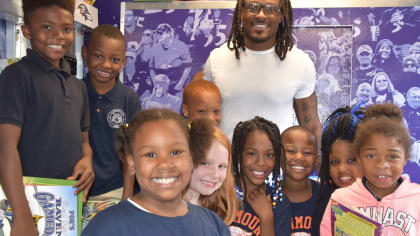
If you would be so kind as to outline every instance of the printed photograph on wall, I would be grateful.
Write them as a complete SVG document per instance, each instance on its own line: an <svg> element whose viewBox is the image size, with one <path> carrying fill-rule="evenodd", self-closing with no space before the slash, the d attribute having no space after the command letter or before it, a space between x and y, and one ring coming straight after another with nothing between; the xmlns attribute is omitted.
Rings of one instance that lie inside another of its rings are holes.
<svg viewBox="0 0 420 236"><path fill-rule="evenodd" d="M351 69L352 28L348 26L344 27L320 26L305 26L303 27L295 27L294 32L295 46L303 50L307 53L314 63L317 74L316 85L315 89L318 100L318 114L322 124L330 114L337 108L350 105Z"/></svg>
<svg viewBox="0 0 420 236"><path fill-rule="evenodd" d="M124 83L134 89L140 97L144 109L163 107L179 112L181 107L183 89L187 83L191 81L194 75L201 70L210 52L226 42L231 26L232 10L227 9L194 9L188 10L183 9L179 10L126 10L124 31L127 45L127 62L124 72Z"/></svg>
<svg viewBox="0 0 420 236"><path fill-rule="evenodd" d="M395 7L387 8L383 7L369 8L330 8L294 9L295 25L305 26L310 25L349 25L353 27L352 37L353 41L352 58L352 77L351 100L352 105L363 102L365 107L372 104L391 102L399 106L403 111L406 124L410 132L413 144L410 159L404 169L405 173L410 176L411 181L420 183L420 132L420 50L420 6L412 7Z"/></svg>

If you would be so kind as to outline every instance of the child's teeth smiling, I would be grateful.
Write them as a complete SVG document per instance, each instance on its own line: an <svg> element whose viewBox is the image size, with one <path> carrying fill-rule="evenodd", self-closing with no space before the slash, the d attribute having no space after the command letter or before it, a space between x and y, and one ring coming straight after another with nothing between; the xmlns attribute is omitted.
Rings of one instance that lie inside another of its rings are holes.
<svg viewBox="0 0 420 236"><path fill-rule="evenodd" d="M62 47L62 45L48 45L49 48L57 49L61 49Z"/></svg>
<svg viewBox="0 0 420 236"><path fill-rule="evenodd" d="M349 176L343 176L345 177L341 177L340 180L344 182L347 181L351 180L353 178Z"/></svg>
<svg viewBox="0 0 420 236"><path fill-rule="evenodd" d="M98 73L103 77L107 77L111 74L110 73L103 71L99 70Z"/></svg>
<svg viewBox="0 0 420 236"><path fill-rule="evenodd" d="M173 177L171 178L153 178L153 181L158 183L161 184L170 184L175 182L177 178L178 177Z"/></svg>
<svg viewBox="0 0 420 236"><path fill-rule="evenodd" d="M377 175L376 177L378 181L385 183L389 183L387 182L391 181L392 177L388 175Z"/></svg>
<svg viewBox="0 0 420 236"><path fill-rule="evenodd" d="M300 170L304 170L306 168L304 166L300 166L294 165L296 166L291 166L292 169Z"/></svg>
<svg viewBox="0 0 420 236"><path fill-rule="evenodd" d="M256 171L252 171L253 174L259 176L265 175L264 174L265 172Z"/></svg>
<svg viewBox="0 0 420 236"><path fill-rule="evenodd" d="M214 187L216 184L216 182L207 181L205 180L201 180L203 184L209 186L210 187Z"/></svg>

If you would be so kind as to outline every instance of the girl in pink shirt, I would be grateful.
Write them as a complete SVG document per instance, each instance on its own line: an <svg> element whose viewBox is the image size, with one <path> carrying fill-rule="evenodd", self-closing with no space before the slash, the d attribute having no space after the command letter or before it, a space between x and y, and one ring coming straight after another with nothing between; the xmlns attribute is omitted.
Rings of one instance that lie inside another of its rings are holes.
<svg viewBox="0 0 420 236"><path fill-rule="evenodd" d="M405 165L409 157L411 142L406 128L396 119L392 119L393 115L393 111L397 111L394 105L388 105L382 107L387 115L377 116L368 116L358 127L353 145L353 150L361 166L363 175L363 179L359 179L349 187L338 189L332 194L331 198L350 208L355 208L368 217L377 221L382 224L382 235L404 235L411 236L420 235L420 204L415 204L420 201L420 185L410 182L409 178L401 176ZM332 235L331 212L331 199L324 214L321 226L321 235Z"/></svg>

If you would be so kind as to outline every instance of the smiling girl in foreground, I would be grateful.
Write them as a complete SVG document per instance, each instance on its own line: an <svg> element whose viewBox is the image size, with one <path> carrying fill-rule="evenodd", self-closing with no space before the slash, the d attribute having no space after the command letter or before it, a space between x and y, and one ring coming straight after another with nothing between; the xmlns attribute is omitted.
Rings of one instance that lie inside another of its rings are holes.
<svg viewBox="0 0 420 236"><path fill-rule="evenodd" d="M149 109L139 113L132 119L127 127L120 128L116 137L118 142L123 142L118 146L129 148L126 156L130 171L135 172L137 180L141 187L140 192L128 199L99 213L83 231L82 235L197 235L229 235L229 230L220 218L214 213L204 208L186 203L182 198L182 193L190 180L193 165L190 153L188 138L189 138L188 128L184 119L176 113L167 109Z"/></svg>
<svg viewBox="0 0 420 236"><path fill-rule="evenodd" d="M402 123L387 117L392 117L391 110L387 114L375 117L369 117L359 125L356 131L355 139L353 145L353 150L361 166L363 175L363 179L359 179L349 187L338 189L332 194L331 198L348 207L358 209L368 217L382 223L382 235L403 235L414 236L420 234L420 206L418 203L420 200L420 186L410 182L409 178L401 176L405 165L409 159L410 147L410 139L406 128L400 124ZM331 199L324 214L321 226L321 235L331 235Z"/></svg>
<svg viewBox="0 0 420 236"><path fill-rule="evenodd" d="M248 121L238 123L234 131L232 145L233 169L237 194L238 198L242 200L243 205L238 211L236 215L236 219L230 227L232 236L241 235L290 235L290 214L287 199L283 199L280 183L280 160L284 152L282 147L280 133L278 127L273 123L260 117L256 117ZM267 181L271 172L274 177L271 181Z"/></svg>

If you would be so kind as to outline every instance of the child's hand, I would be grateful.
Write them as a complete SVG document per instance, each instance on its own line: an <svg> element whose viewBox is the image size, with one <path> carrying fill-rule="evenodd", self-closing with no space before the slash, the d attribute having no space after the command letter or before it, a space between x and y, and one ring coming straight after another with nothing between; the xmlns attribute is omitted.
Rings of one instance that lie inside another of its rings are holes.
<svg viewBox="0 0 420 236"><path fill-rule="evenodd" d="M273 215L272 204L270 195L265 195L265 190L262 186L248 193L246 197L248 202L257 215L261 221L268 220L273 220L274 216Z"/></svg>
<svg viewBox="0 0 420 236"><path fill-rule="evenodd" d="M88 194L94 180L94 174L92 166L92 161L91 157L87 156L83 156L76 164L73 170L73 172L72 176L68 177L67 180L76 180L78 176L80 176L79 180L71 187L77 187L77 190L75 191L75 195L79 193L80 191L84 191L83 196L83 201L84 203L87 199Z"/></svg>
<svg viewBox="0 0 420 236"><path fill-rule="evenodd" d="M11 229L11 236L38 236L38 231L36 227L32 218L33 217L26 217L22 216L22 217L15 216L13 220L13 223Z"/></svg>

